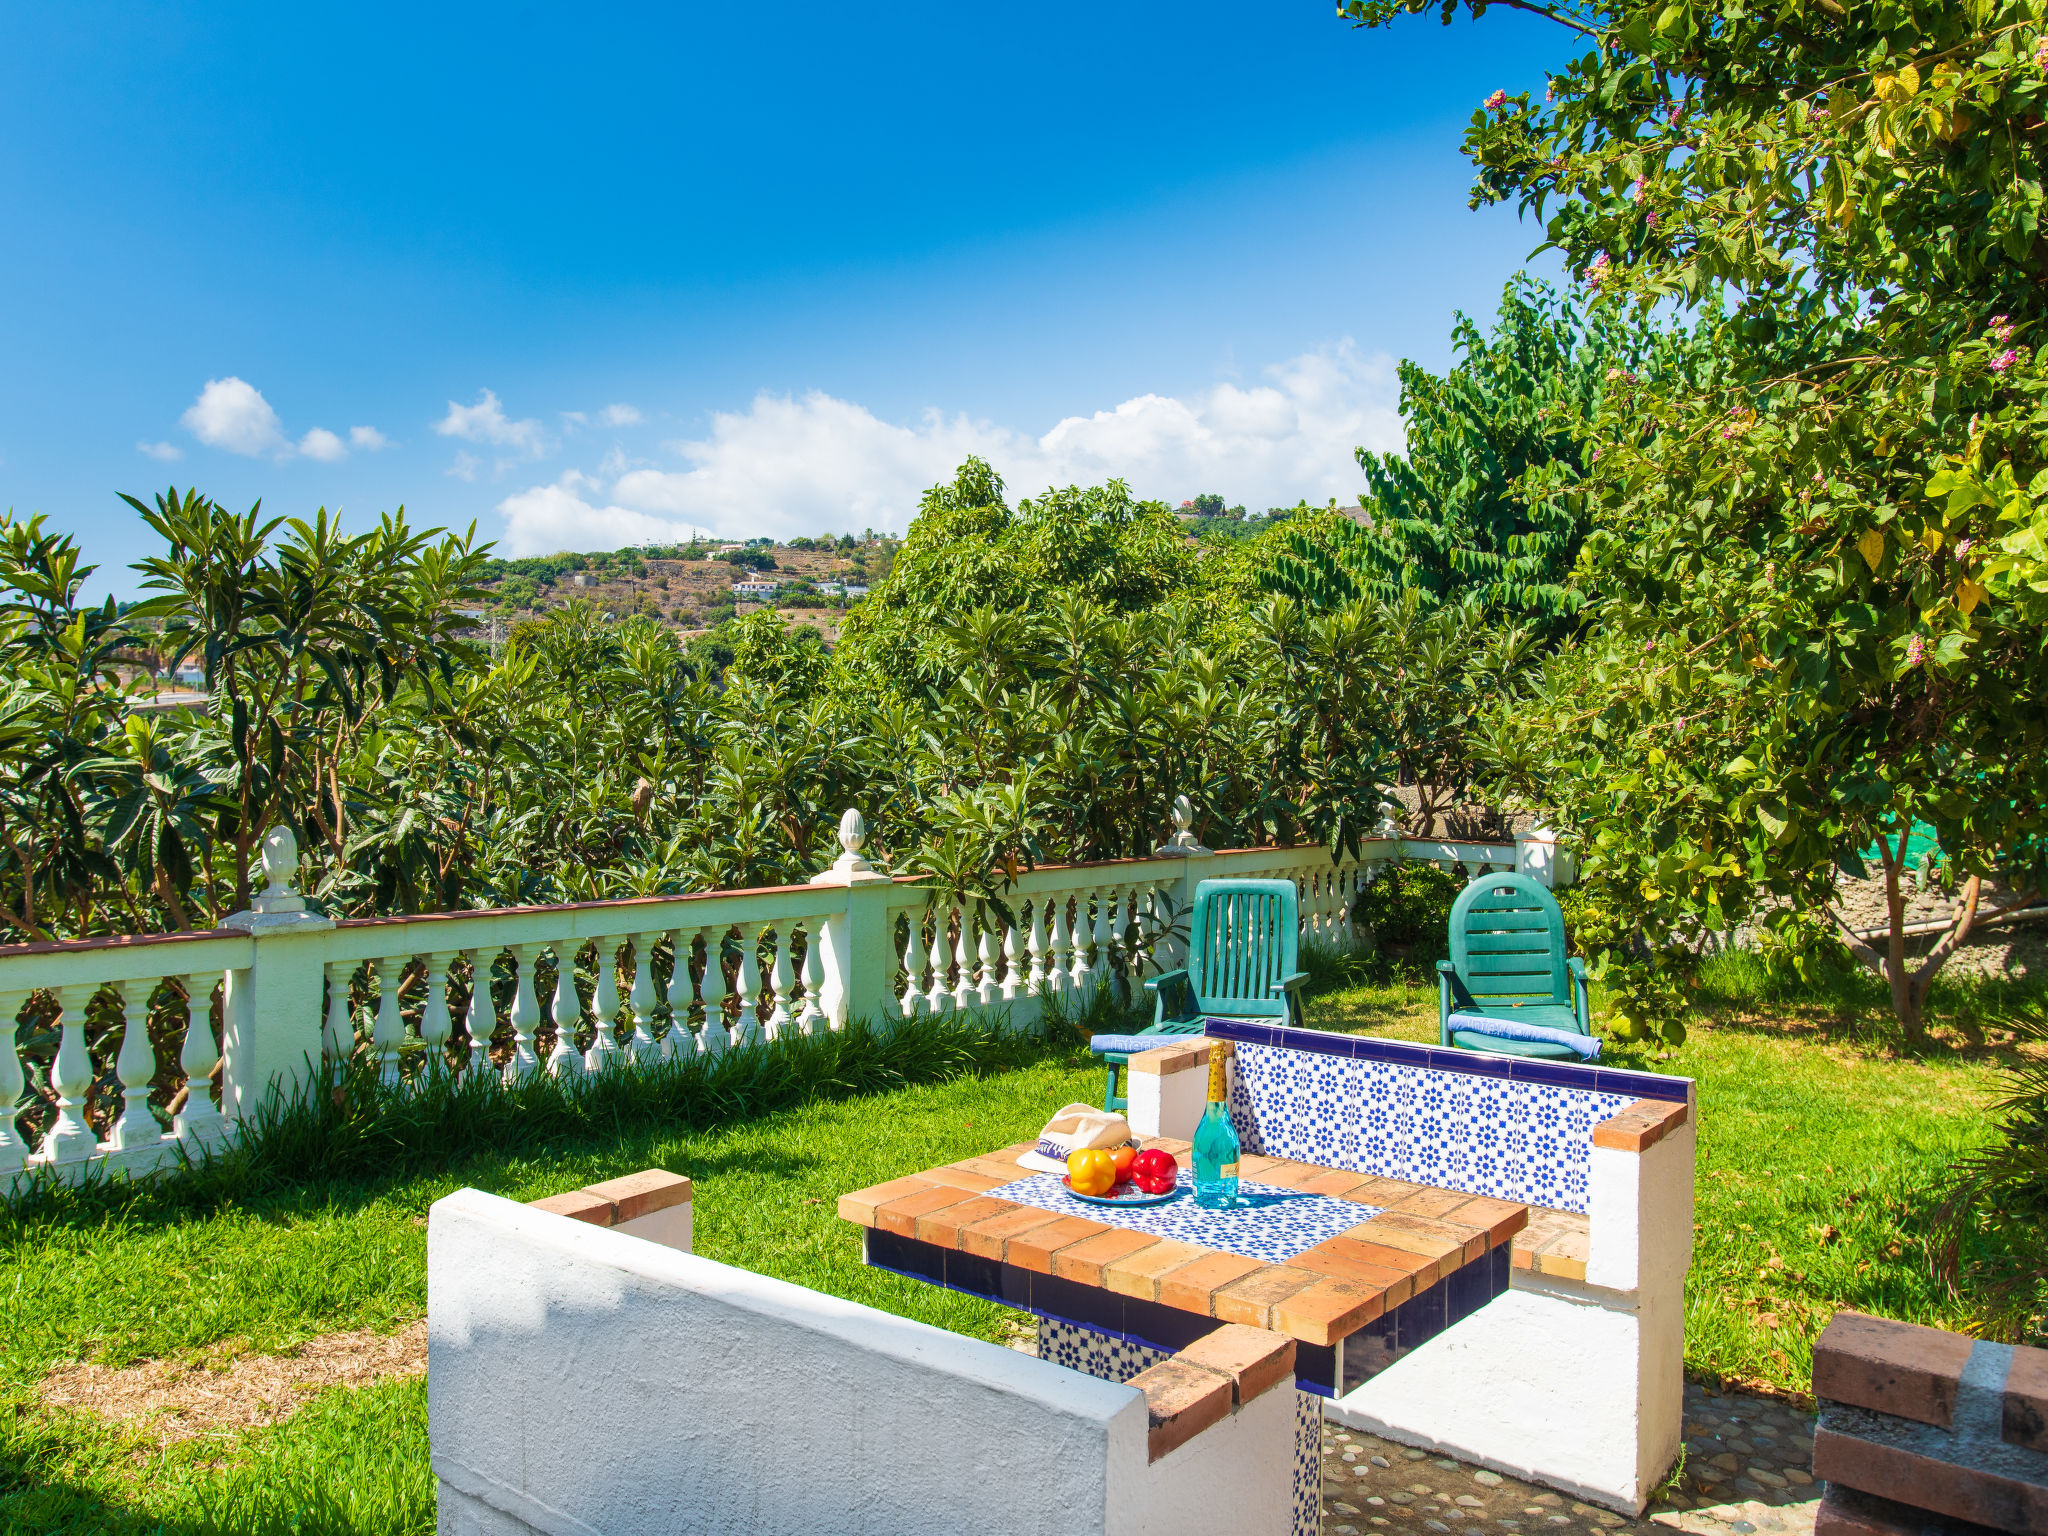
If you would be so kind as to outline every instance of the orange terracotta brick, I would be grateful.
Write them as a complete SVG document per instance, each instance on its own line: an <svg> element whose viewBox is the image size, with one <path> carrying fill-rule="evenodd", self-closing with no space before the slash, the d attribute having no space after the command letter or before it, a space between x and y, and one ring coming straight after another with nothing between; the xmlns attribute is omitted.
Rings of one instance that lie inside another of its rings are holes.
<svg viewBox="0 0 2048 1536"><path fill-rule="evenodd" d="M1232 1383L1234 1401L1241 1406L1281 1383L1293 1381L1296 1345L1291 1337L1271 1330L1227 1323L1181 1351L1173 1358L1229 1378Z"/></svg>
<svg viewBox="0 0 2048 1536"><path fill-rule="evenodd" d="M1481 1230L1440 1218L1426 1218L1404 1211L1384 1211L1369 1223L1384 1228L1374 1240L1400 1247L1409 1245L1392 1242L1387 1233L1396 1230L1450 1244L1468 1262L1483 1255L1487 1248L1486 1234Z"/></svg>
<svg viewBox="0 0 2048 1536"><path fill-rule="evenodd" d="M1241 1178L1258 1178L1263 1181L1267 1171L1285 1166L1285 1160L1261 1155L1243 1155L1240 1160L1240 1168Z"/></svg>
<svg viewBox="0 0 2048 1536"><path fill-rule="evenodd" d="M1212 1252L1187 1264L1175 1268L1161 1277L1158 1298L1163 1304L1204 1315L1212 1315L1212 1297L1216 1290L1264 1266L1259 1261L1232 1254Z"/></svg>
<svg viewBox="0 0 2048 1536"><path fill-rule="evenodd" d="M974 1222L959 1230L957 1245L960 1251L997 1261L1002 1260L1006 1244L1014 1237L1061 1219L1054 1213L1030 1207L1020 1207Z"/></svg>
<svg viewBox="0 0 2048 1536"><path fill-rule="evenodd" d="M980 1194L1014 1180L1001 1179L956 1165L948 1165L929 1170L924 1176L936 1184L951 1186L971 1193Z"/></svg>
<svg viewBox="0 0 2048 1536"><path fill-rule="evenodd" d="M958 1202L918 1217L913 1235L919 1240L950 1249L957 1249L960 1245L960 1235L963 1229L977 1222L1021 1208L1011 1202L986 1196L970 1196Z"/></svg>
<svg viewBox="0 0 2048 1536"><path fill-rule="evenodd" d="M613 1223L629 1221L692 1201L692 1184L690 1179L664 1169L650 1168L636 1173L586 1186L583 1192L611 1202L614 1208Z"/></svg>
<svg viewBox="0 0 2048 1536"><path fill-rule="evenodd" d="M900 1237L913 1237L919 1217L970 1198L967 1192L950 1186L928 1185L919 1191L883 1202L876 1207L874 1227Z"/></svg>
<svg viewBox="0 0 2048 1536"><path fill-rule="evenodd" d="M1160 1459L1227 1415L1231 1409L1233 1390L1231 1379L1169 1357L1131 1378L1127 1383L1145 1394L1149 1420L1148 1450L1150 1461Z"/></svg>
<svg viewBox="0 0 2048 1536"><path fill-rule="evenodd" d="M1327 1346L1367 1325L1382 1314L1386 1306L1384 1291L1345 1280L1328 1277L1300 1291L1274 1307L1274 1328L1306 1343Z"/></svg>
<svg viewBox="0 0 2048 1536"><path fill-rule="evenodd" d="M1087 1285L1102 1286L1105 1265L1157 1244L1159 1239L1152 1234L1117 1228L1111 1228L1061 1250L1053 1256L1052 1274Z"/></svg>
<svg viewBox="0 0 2048 1536"><path fill-rule="evenodd" d="M1192 1143L1184 1140L1160 1137L1140 1140L1142 1148L1163 1150L1177 1159L1192 1157Z"/></svg>
<svg viewBox="0 0 2048 1536"><path fill-rule="evenodd" d="M613 1224L614 1207L610 1201L581 1189L527 1203L533 1208L597 1226L607 1227Z"/></svg>
<svg viewBox="0 0 2048 1536"><path fill-rule="evenodd" d="M1434 1261L1448 1260L1453 1268L1462 1261L1464 1243L1457 1238L1416 1231L1385 1212L1341 1234L1351 1240L1415 1254Z"/></svg>
<svg viewBox="0 0 2048 1536"><path fill-rule="evenodd" d="M1508 1240L1528 1226L1529 1211L1526 1206L1485 1197L1473 1197L1447 1214L1450 1220L1482 1229L1486 1234L1489 1249Z"/></svg>
<svg viewBox="0 0 2048 1536"><path fill-rule="evenodd" d="M1013 1182L1029 1176L1033 1171L1020 1166L1010 1157L999 1155L989 1155L961 1160L949 1165L956 1169L990 1178L1000 1184Z"/></svg>
<svg viewBox="0 0 2048 1536"><path fill-rule="evenodd" d="M1004 1247L1003 1262L1041 1274L1051 1274L1054 1254L1060 1249L1110 1230L1101 1223L1077 1217L1058 1217L1052 1223L1034 1228L1010 1239Z"/></svg>
<svg viewBox="0 0 2048 1536"><path fill-rule="evenodd" d="M1212 1315L1227 1322L1263 1329L1271 1328L1274 1306L1323 1278L1314 1272L1285 1265L1268 1265L1255 1272L1216 1290L1212 1297Z"/></svg>
<svg viewBox="0 0 2048 1536"><path fill-rule="evenodd" d="M1597 1123L1593 1128L1592 1140L1595 1147L1639 1153L1661 1140L1685 1124L1689 1113L1686 1103L1645 1099L1636 1101L1606 1120Z"/></svg>
<svg viewBox="0 0 2048 1536"><path fill-rule="evenodd" d="M1367 1176L1344 1170L1330 1170L1319 1173L1299 1186L1303 1190L1333 1197L1344 1196L1367 1181Z"/></svg>
<svg viewBox="0 0 2048 1536"><path fill-rule="evenodd" d="M880 1204L933 1187L928 1179L913 1176L893 1180L841 1195L836 1203L839 1218L869 1226L875 1225L875 1210Z"/></svg>
<svg viewBox="0 0 2048 1536"><path fill-rule="evenodd" d="M1106 1289L1116 1293L1148 1300L1157 1300L1162 1278L1178 1267L1207 1256L1210 1251L1191 1244L1170 1239L1163 1240L1118 1259L1105 1266L1102 1283Z"/></svg>
<svg viewBox="0 0 2048 1536"><path fill-rule="evenodd" d="M1472 1197L1463 1192L1426 1187L1406 1196L1389 1208L1407 1214L1428 1218L1441 1218L1461 1204L1467 1203Z"/></svg>
<svg viewBox="0 0 2048 1536"><path fill-rule="evenodd" d="M1583 1282L1590 1253L1589 1232L1565 1229L1554 1236L1534 1254L1531 1266L1535 1272Z"/></svg>
<svg viewBox="0 0 2048 1536"><path fill-rule="evenodd" d="M2022 1346L2015 1349L2003 1389L2001 1436L2004 1442L2034 1451L2048 1452L2048 1349Z"/></svg>
<svg viewBox="0 0 2048 1536"><path fill-rule="evenodd" d="M1423 1191L1428 1187L1397 1179L1377 1177L1343 1197L1385 1208L1391 1208L1410 1196Z"/></svg>
<svg viewBox="0 0 2048 1536"><path fill-rule="evenodd" d="M1277 1188L1300 1189L1309 1181L1331 1171L1324 1168L1289 1161L1281 1163L1257 1176L1257 1182Z"/></svg>
<svg viewBox="0 0 2048 1536"><path fill-rule="evenodd" d="M1340 1238L1329 1240L1293 1257L1289 1264L1324 1277L1341 1279L1380 1289L1385 1295L1387 1306L1397 1306L1416 1291L1435 1282L1435 1260L1418 1260L1427 1270L1373 1264L1361 1256L1367 1245L1350 1243ZM1413 1255L1401 1255L1408 1259L1418 1259Z"/></svg>

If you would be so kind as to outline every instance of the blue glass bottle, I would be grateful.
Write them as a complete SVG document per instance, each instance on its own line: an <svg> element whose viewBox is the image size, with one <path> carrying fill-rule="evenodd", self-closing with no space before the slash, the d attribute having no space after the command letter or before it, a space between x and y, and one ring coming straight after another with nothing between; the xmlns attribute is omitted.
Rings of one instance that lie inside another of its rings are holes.
<svg viewBox="0 0 2048 1536"><path fill-rule="evenodd" d="M1227 1064L1234 1048L1229 1041L1210 1041L1210 1072L1208 1102L1193 1139L1196 1205L1213 1209L1232 1207L1239 1202L1239 1171L1241 1143L1226 1107Z"/></svg>

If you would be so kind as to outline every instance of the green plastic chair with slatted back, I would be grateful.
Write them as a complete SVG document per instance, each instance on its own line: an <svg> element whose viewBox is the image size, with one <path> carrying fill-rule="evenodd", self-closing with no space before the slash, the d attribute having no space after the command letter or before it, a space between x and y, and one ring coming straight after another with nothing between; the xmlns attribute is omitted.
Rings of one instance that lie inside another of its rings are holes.
<svg viewBox="0 0 2048 1536"><path fill-rule="evenodd" d="M1117 1113L1129 1107L1122 1088L1128 1057L1159 1044L1161 1037L1200 1034L1209 1018L1267 1019L1296 1024L1304 1022L1298 991L1308 977L1297 969L1299 925L1297 888L1291 880L1218 879L1200 881L1190 915L1187 966L1144 981L1155 998L1154 1024L1134 1034L1093 1036L1090 1047L1108 1063L1104 1108Z"/></svg>
<svg viewBox="0 0 2048 1536"><path fill-rule="evenodd" d="M1567 955L1562 912L1552 895L1532 878L1519 873L1488 874L1470 883L1454 904L1450 919L1451 958L1438 964L1440 987L1440 1042L1446 1046L1527 1057L1564 1058L1585 1054L1568 1045L1548 1040L1504 1038L1458 1027L1457 1014L1591 1036L1585 962Z"/></svg>

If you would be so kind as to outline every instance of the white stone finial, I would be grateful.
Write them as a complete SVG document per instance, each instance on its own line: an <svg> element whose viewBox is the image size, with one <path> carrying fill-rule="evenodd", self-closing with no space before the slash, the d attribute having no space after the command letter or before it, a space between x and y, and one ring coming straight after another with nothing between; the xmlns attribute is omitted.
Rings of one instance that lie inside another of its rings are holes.
<svg viewBox="0 0 2048 1536"><path fill-rule="evenodd" d="M261 844L261 866L266 884L265 890L252 903L252 910L262 913L301 912L305 910L305 900L293 889L300 858L296 836L287 825L272 826Z"/></svg>
<svg viewBox="0 0 2048 1536"><path fill-rule="evenodd" d="M837 836L843 852L831 867L812 878L810 883L822 885L850 885L889 880L888 876L876 870L861 852L866 839L865 820L857 809L849 807L843 813L839 823Z"/></svg>
<svg viewBox="0 0 2048 1536"><path fill-rule="evenodd" d="M1175 796L1170 813L1176 832L1168 842L1155 849L1155 856L1180 857L1209 854L1214 851L1198 843L1191 829L1195 813L1190 799L1185 793Z"/></svg>
<svg viewBox="0 0 2048 1536"><path fill-rule="evenodd" d="M221 920L221 926L259 934L283 930L306 931L332 927L332 920L308 911L306 901L294 888L301 856L295 834L287 825L272 826L260 845L260 864L266 888L251 900L249 911L236 913Z"/></svg>

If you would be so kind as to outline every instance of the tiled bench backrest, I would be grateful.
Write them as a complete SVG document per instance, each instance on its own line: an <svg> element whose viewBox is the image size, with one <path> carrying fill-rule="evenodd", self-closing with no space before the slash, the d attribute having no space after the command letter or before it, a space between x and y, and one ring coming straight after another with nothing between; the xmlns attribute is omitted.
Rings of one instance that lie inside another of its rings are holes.
<svg viewBox="0 0 2048 1536"><path fill-rule="evenodd" d="M1238 1064L1230 1108L1246 1150L1574 1212L1586 1213L1593 1127L1641 1098L1690 1103L1691 1080L1587 1065L1500 1057L1366 1037L1211 1019L1205 1033L1238 1042Z"/></svg>

